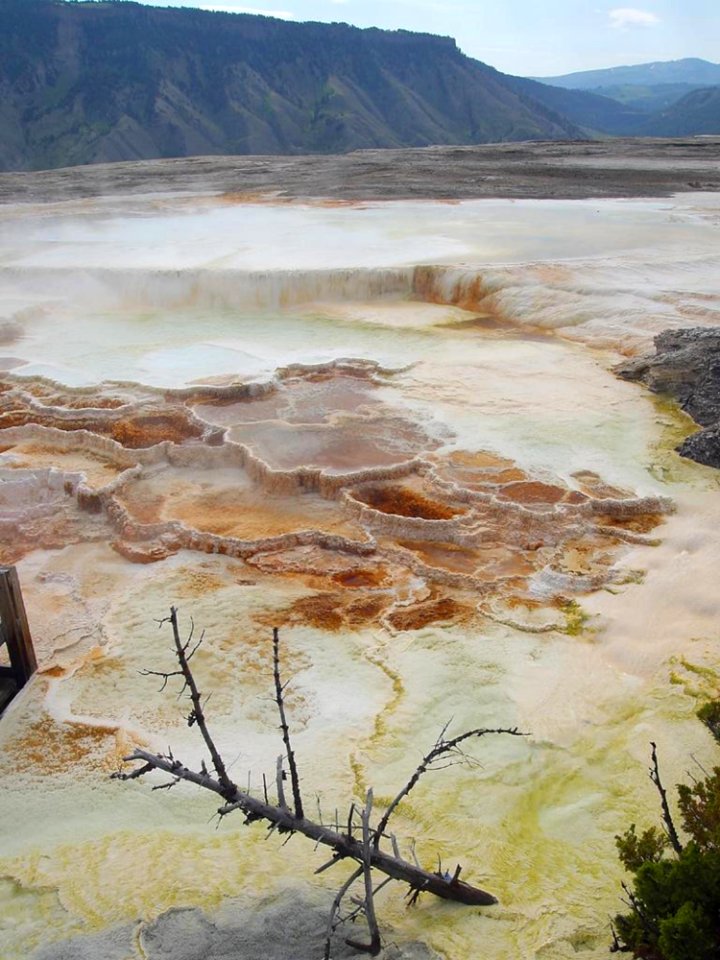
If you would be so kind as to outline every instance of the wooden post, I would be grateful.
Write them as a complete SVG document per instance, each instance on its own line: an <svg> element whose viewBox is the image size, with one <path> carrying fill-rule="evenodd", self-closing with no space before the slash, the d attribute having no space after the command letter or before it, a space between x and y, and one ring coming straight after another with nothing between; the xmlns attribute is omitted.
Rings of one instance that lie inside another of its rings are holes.
<svg viewBox="0 0 720 960"><path fill-rule="evenodd" d="M16 568L12 567L0 567L0 642L7 645L12 671L18 690L24 686L37 668L37 664Z"/></svg>

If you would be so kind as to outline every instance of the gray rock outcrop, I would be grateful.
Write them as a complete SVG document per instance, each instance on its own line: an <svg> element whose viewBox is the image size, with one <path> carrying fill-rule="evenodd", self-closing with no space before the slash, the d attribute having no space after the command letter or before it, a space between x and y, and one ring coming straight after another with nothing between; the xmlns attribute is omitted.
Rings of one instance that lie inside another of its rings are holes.
<svg viewBox="0 0 720 960"><path fill-rule="evenodd" d="M316 960L323 955L329 907L319 890L307 897L290 892L282 898L261 900L251 910L230 899L210 915L197 908L171 909L152 921L131 924L47 945L36 950L30 960L127 960L141 956L149 960ZM441 960L438 954L421 942L396 942L387 929L388 940L378 960ZM345 944L342 929L334 939L332 957L336 960L351 960L363 955ZM360 924L343 932L362 939L364 927Z"/></svg>
<svg viewBox="0 0 720 960"><path fill-rule="evenodd" d="M720 330L702 327L664 331L655 338L655 354L639 358L621 366L615 372L624 379L643 382L654 392L672 397L703 429L687 438L677 449L681 455L704 465L720 468Z"/></svg>

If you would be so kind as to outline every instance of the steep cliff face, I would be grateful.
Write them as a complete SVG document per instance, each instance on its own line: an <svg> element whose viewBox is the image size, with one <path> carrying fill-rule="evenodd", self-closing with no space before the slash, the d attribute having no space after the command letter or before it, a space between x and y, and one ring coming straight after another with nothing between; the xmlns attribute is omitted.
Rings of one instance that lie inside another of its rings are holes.
<svg viewBox="0 0 720 960"><path fill-rule="evenodd" d="M498 72L464 56L451 39L411 33L361 30L340 24L295 24L264 17L145 7L134 3L67 3L50 0L0 0L0 169L36 169L91 162L222 153L236 154L339 152L362 148L538 139L573 139L581 135L575 124L511 87Z"/></svg>

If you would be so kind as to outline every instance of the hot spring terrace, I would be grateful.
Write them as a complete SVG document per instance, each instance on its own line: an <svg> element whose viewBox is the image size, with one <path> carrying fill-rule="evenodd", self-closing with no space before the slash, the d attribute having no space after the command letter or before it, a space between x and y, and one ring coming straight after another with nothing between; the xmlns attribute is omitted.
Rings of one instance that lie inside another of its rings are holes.
<svg viewBox="0 0 720 960"><path fill-rule="evenodd" d="M398 818L398 829L427 864L455 857L501 901L484 915L428 904L410 912L389 892L380 907L396 941L419 941L451 960L474 960L481 941L494 959L605 957L621 876L612 837L656 804L645 775L647 742L661 743L668 782L681 778L691 753L711 765L714 746L694 715L701 698L718 691L718 484L716 472L677 457L672 447L693 425L673 408L612 374L617 361L645 349L659 329L718 323L717 194L659 201L388 203L333 205L165 195L0 207L0 561L18 565L41 669L0 724L0 823L22 822L2 839L0 913L8 957L58 958L65 949L155 957L157 918L173 908L202 910L203 923L222 925L224 897L239 916L332 899L334 877L312 880L307 849L280 846L228 820L217 833L206 824L214 806L183 787L166 794L109 782L108 776L134 746L171 746L186 763L200 763L201 745L173 702L138 673L167 662L167 642L153 624L174 602L207 631L197 670L211 697L213 729L237 776L259 789L275 736L266 641L274 625L283 629L297 754L323 809L335 809L373 785L379 798L391 793L451 715L458 726L520 726L531 739L483 745L480 770L453 770L429 781Z"/></svg>

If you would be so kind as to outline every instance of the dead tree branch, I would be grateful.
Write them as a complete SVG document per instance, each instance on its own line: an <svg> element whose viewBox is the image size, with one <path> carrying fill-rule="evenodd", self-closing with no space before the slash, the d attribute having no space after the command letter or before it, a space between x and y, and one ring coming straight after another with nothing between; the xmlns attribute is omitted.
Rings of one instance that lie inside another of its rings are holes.
<svg viewBox="0 0 720 960"><path fill-rule="evenodd" d="M650 778L658 790L661 802L662 816L670 843L677 855L682 853L683 847L678 835L671 813L667 797L667 793L662 783L660 776L656 742L651 742L652 752L652 766L649 772Z"/></svg>
<svg viewBox="0 0 720 960"><path fill-rule="evenodd" d="M179 630L176 607L171 607L170 616L164 622L169 622L172 628L175 650L184 684L183 691L186 687L189 691L192 709L187 719L189 726L197 725L210 754L212 762L220 783L225 791L230 793L236 789L235 785L228 776L225 764L209 732L204 713L201 694L198 688L190 666L190 661L199 647L202 639L190 650L193 634L194 624L186 643L182 642ZM175 672L167 675L168 677L176 675Z"/></svg>
<svg viewBox="0 0 720 960"><path fill-rule="evenodd" d="M363 871L365 891L365 895L362 907L366 917L370 934L370 944L364 944L347 938L346 944L375 957L381 950L381 939L374 907L374 895L372 873L372 857L370 819L373 802L373 792L371 788L367 793L366 805L361 815L363 842Z"/></svg>
<svg viewBox="0 0 720 960"><path fill-rule="evenodd" d="M273 628L273 667L275 690L275 701L277 705L280 717L283 742L285 746L290 773L295 814L298 819L303 819L304 814L299 782L298 772L294 753L291 746L289 728L287 723L283 696L284 688L281 682L279 659L279 629Z"/></svg>
<svg viewBox="0 0 720 960"><path fill-rule="evenodd" d="M423 775L431 768L433 763L440 758L455 755L459 762L464 760L465 756L459 748L462 743L472 738L479 738L487 734L506 734L514 736L526 736L516 728L508 729L504 728L490 729L480 728L469 731L449 740L445 739L447 724L443 729L433 748L425 755L409 780L399 792L387 808L376 828L374 841L374 845L377 850L382 837L385 833L389 820L403 799L408 796Z"/></svg>
<svg viewBox="0 0 720 960"><path fill-rule="evenodd" d="M284 782L283 755L278 755L276 763L276 789L278 800L278 805L284 809L288 809L284 791Z"/></svg>
<svg viewBox="0 0 720 960"><path fill-rule="evenodd" d="M340 858L364 863L363 846L358 840L306 819L299 821L289 809L271 805L236 788L229 797L227 790L218 780L189 769L178 760L163 757L138 748L126 758L127 762L141 761L150 769L159 770L213 792L228 801L218 812L222 818L237 809L245 814L246 823L264 820L281 833L296 832L319 844L332 848ZM498 902L493 895L461 881L452 885L443 877L394 856L372 849L371 854L372 867L396 880L404 882L414 889L431 893L441 898L475 906L489 906ZM133 773L117 773L112 776L120 780L135 778Z"/></svg>
<svg viewBox="0 0 720 960"><path fill-rule="evenodd" d="M283 757L277 758L277 805L269 802L265 775L262 800L239 787L229 777L226 766L209 731L200 693L190 663L202 639L191 650L192 630L186 643L181 640L176 608L172 607L169 617L161 622L171 624L179 670L166 673L147 671L147 675L163 677L165 684L170 677L179 676L183 681L181 696L186 690L193 705L187 723L197 726L209 751L215 776L211 775L203 760L199 771L189 769L171 753L157 754L137 747L125 762L142 764L134 770L113 774L116 780L136 780L155 770L169 774L173 778L168 787L184 780L216 794L224 801L218 812L221 818L236 810L244 814L246 824L264 820L268 827L268 835L275 831L290 836L297 833L332 850L332 858L316 871L320 873L344 859L358 865L334 899L329 920L325 957L329 959L330 939L339 925L364 913L368 924L370 943L363 944L348 940L352 946L374 955L380 951L380 934L374 907L374 897L391 879L407 884L410 903L415 902L421 893L427 892L443 899L474 906L489 906L498 902L493 895L460 879L460 865L451 876L440 868L435 872L424 869L413 854L415 862L411 863L401 858L396 838L391 835L392 855L380 849L380 841L394 812L428 770L470 760L459 747L466 741L489 734L523 735L516 728L474 729L453 738L446 738L446 727L406 784L393 799L375 829L371 825L372 791L368 792L365 806L360 815L361 836L354 836L356 807L351 805L345 832L339 827L336 813L334 827L307 819L304 814L297 767L286 716L279 661L279 638L277 630L273 631L273 670L276 704L280 714L282 735L288 761L293 794L293 810L285 803ZM364 897L347 917L339 918L340 905L351 887L362 876L364 880ZM383 874L387 879L374 888L372 870ZM438 767L436 762L441 758L450 761Z"/></svg>
<svg viewBox="0 0 720 960"><path fill-rule="evenodd" d="M332 906L328 923L326 939L325 945L324 960L330 960L331 953L332 937L336 929L335 919L341 905L342 901L355 881L363 874L364 867L360 866L354 871L341 887L335 897Z"/></svg>

